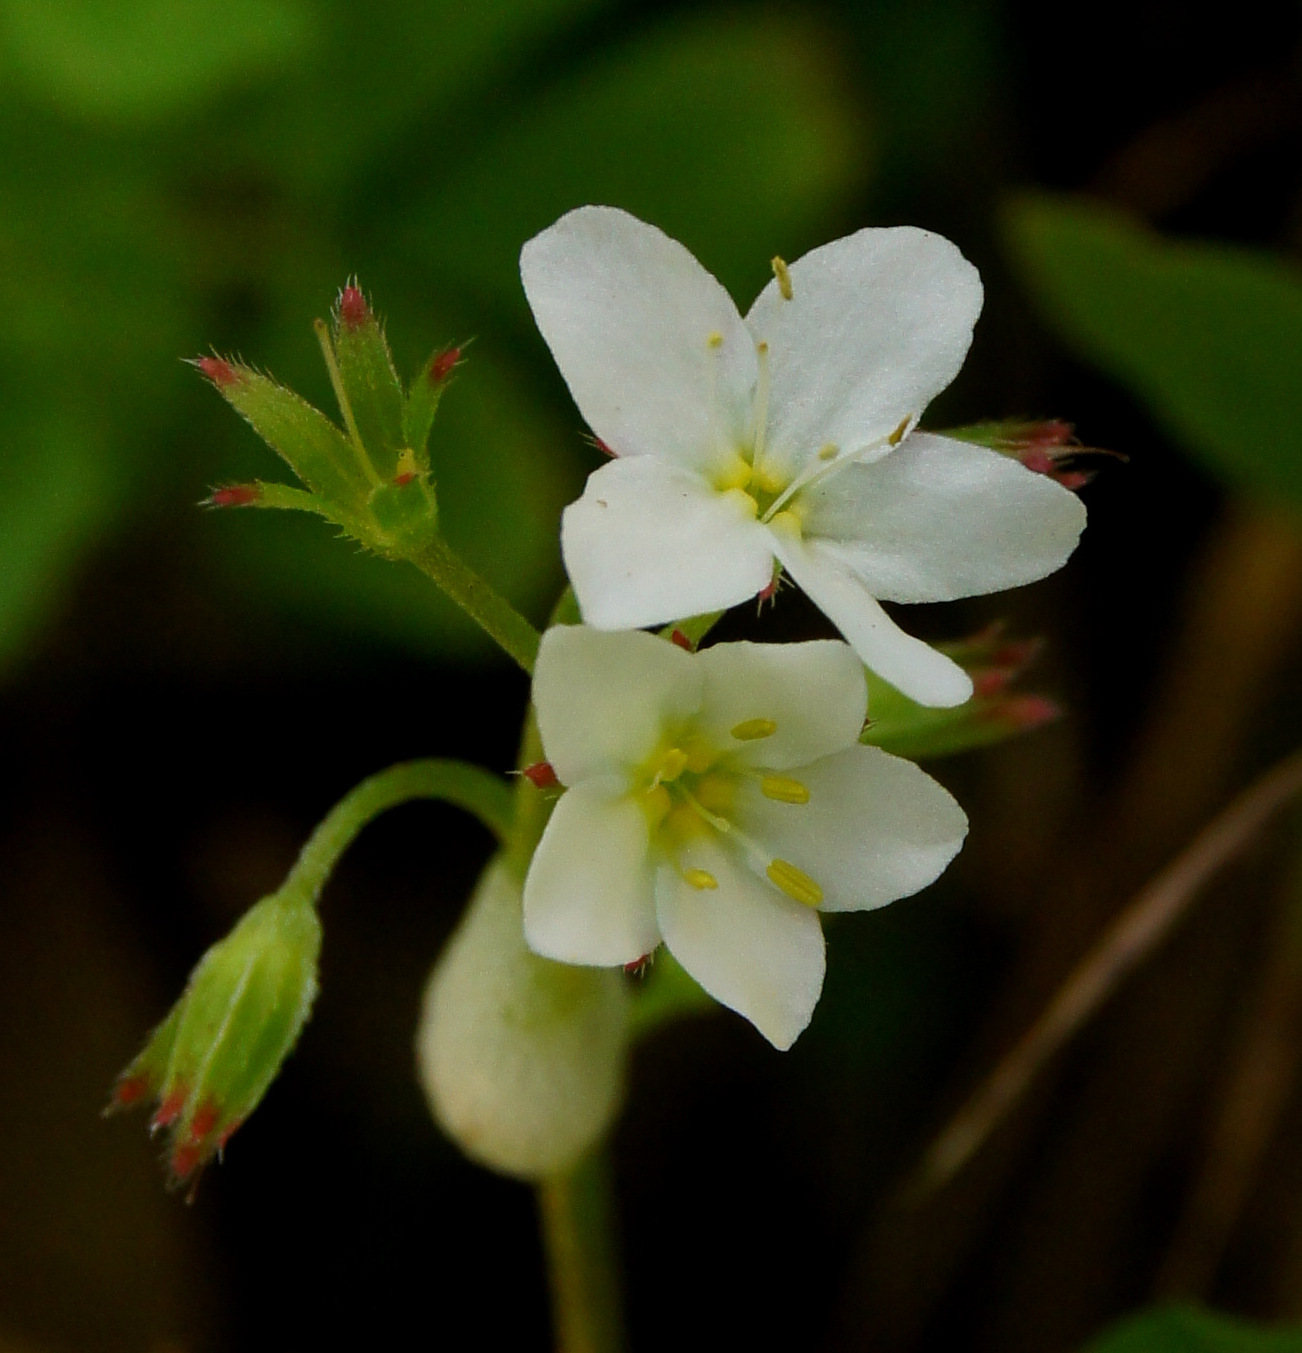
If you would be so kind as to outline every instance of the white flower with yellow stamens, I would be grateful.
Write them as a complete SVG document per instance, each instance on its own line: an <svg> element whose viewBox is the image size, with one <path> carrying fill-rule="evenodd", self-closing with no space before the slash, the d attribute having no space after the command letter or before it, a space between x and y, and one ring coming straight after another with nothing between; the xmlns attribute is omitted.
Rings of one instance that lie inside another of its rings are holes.
<svg viewBox="0 0 1302 1353"><path fill-rule="evenodd" d="M677 241L613 207L584 207L571 212L524 245L522 279L534 316L586 421L617 459L595 472L562 519L563 554L586 622L602 629L636 628L726 608L766 589L778 560L873 669L919 703L948 707L970 697L971 681L956 663L896 627L878 601L931 602L1001 590L1039 579L1064 564L1084 527L1085 511L1073 493L992 450L915 430L925 406L958 374L983 300L979 275L950 241L916 228L866 229L813 251L788 267L775 259L775 276L744 319L723 287Z"/></svg>
<svg viewBox="0 0 1302 1353"><path fill-rule="evenodd" d="M867 709L863 667L849 646L835 640L788 645L722 644L695 654L648 634L561 626L544 634L534 675L533 693L545 754L566 791L557 804L530 866L524 889L524 936L535 953L574 964L612 966L632 963L664 942L682 965L715 999L744 1015L778 1048L788 1048L810 1019L824 980L824 945L818 911L869 910L915 892L935 879L962 845L966 816L947 792L913 764L857 742Z"/></svg>

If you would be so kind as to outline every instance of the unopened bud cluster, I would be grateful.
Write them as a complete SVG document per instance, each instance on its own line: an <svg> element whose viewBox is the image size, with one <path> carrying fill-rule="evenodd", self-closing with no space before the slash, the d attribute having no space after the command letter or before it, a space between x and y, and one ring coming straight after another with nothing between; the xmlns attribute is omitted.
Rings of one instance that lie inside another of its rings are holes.
<svg viewBox="0 0 1302 1353"><path fill-rule="evenodd" d="M301 1033L316 993L321 927L310 897L288 888L257 903L225 938L207 951L191 975L183 995L116 1083L109 1111L153 1100L155 1107L150 1129L168 1133L167 1166L173 1185L191 1182L257 1106Z"/></svg>

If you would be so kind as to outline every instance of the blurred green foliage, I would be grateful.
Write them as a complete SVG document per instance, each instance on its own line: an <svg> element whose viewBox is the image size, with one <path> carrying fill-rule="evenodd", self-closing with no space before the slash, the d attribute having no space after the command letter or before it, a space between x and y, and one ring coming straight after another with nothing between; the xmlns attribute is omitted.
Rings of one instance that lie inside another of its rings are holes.
<svg viewBox="0 0 1302 1353"><path fill-rule="evenodd" d="M1077 352L1139 395L1175 438L1224 481L1258 495L1302 501L1302 274L1273 256L1227 245L1166 240L1100 204L1038 196L1014 200L1004 218L1012 257L1045 318Z"/></svg>
<svg viewBox="0 0 1302 1353"><path fill-rule="evenodd" d="M177 359L212 346L238 351L326 407L310 325L355 270L383 313L405 375L437 344L479 337L430 439L447 536L518 604L539 616L558 588L557 514L580 485L585 453L580 428L527 318L515 268L520 244L564 210L586 201L615 201L678 234L748 302L775 251L800 252L823 220L860 189L869 159L860 111L843 89L828 33L796 17L682 13L586 51L600 0L440 0L357 7L338 0L237 0L216 12L194 0L0 0L0 278L9 306L0 346L0 666L20 654L53 612L90 548L189 510L213 482L267 474L274 466ZM246 609L287 615L331 633L374 638L430 656L484 648L477 635L423 579L358 555L318 523L221 518L193 535L212 585Z"/></svg>
<svg viewBox="0 0 1302 1353"><path fill-rule="evenodd" d="M1302 1353L1302 1328L1268 1328L1188 1306L1171 1306L1147 1312L1126 1320L1089 1345L1087 1353Z"/></svg>

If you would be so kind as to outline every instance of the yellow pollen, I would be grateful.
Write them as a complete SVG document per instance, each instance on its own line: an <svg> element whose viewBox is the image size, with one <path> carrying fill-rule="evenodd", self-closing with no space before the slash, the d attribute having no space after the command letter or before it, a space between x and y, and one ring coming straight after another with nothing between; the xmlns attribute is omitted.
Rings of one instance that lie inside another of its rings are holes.
<svg viewBox="0 0 1302 1353"><path fill-rule="evenodd" d="M684 871L683 876L687 883L698 890L712 890L718 887L718 880L707 871L699 868L689 868Z"/></svg>
<svg viewBox="0 0 1302 1353"><path fill-rule="evenodd" d="M825 443L819 450L817 454L818 459L823 462L834 460L839 453L839 448L836 444L830 443Z"/></svg>
<svg viewBox="0 0 1302 1353"><path fill-rule="evenodd" d="M713 481L716 488L725 492L732 489L745 489L751 481L752 467L745 459L736 453L732 453L728 460L720 471L715 474Z"/></svg>
<svg viewBox="0 0 1302 1353"><path fill-rule="evenodd" d="M757 500L742 488L729 488L723 492L723 497L733 500L744 514L752 518L758 517L759 507Z"/></svg>
<svg viewBox="0 0 1302 1353"><path fill-rule="evenodd" d="M895 430L890 435L888 439L889 445L894 446L898 444L903 438L911 422L912 416L905 417Z"/></svg>
<svg viewBox="0 0 1302 1353"><path fill-rule="evenodd" d="M791 510L783 510L775 515L768 523L774 529L791 535L798 539L803 535L803 524L798 514Z"/></svg>
<svg viewBox="0 0 1302 1353"><path fill-rule="evenodd" d="M765 718L753 718L741 722L732 727L730 733L733 738L742 741L748 741L766 738L773 735L777 730L777 725L775 721Z"/></svg>
<svg viewBox="0 0 1302 1353"><path fill-rule="evenodd" d="M712 331L707 337L706 341L709 348L716 349L722 345L723 341L723 336L721 332L717 331Z"/></svg>
<svg viewBox="0 0 1302 1353"><path fill-rule="evenodd" d="M724 814L731 808L734 797L734 782L726 776L714 774L701 777L695 786L694 797L701 807L713 814Z"/></svg>
<svg viewBox="0 0 1302 1353"><path fill-rule="evenodd" d="M661 784L657 784L645 792L640 801L640 805L648 820L650 826L653 831L662 823L669 814L673 806L673 801L667 788Z"/></svg>
<svg viewBox="0 0 1302 1353"><path fill-rule="evenodd" d="M768 866L766 872L769 879L783 892L797 902L810 907L817 907L823 899L822 889L815 881L797 867L782 859L774 859Z"/></svg>
<svg viewBox="0 0 1302 1353"><path fill-rule="evenodd" d="M809 802L811 792L802 782L786 776L770 774L763 777L760 786L762 794L769 799L790 804L803 804Z"/></svg>
<svg viewBox="0 0 1302 1353"><path fill-rule="evenodd" d="M791 300L793 296L793 289L788 266L780 256L775 256L771 261L771 266L778 284L780 294L784 300Z"/></svg>

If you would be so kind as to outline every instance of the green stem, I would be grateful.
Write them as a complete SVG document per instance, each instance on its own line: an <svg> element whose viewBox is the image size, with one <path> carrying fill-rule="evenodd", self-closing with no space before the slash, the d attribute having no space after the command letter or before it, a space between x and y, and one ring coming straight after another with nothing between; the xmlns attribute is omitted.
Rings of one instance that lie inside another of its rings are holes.
<svg viewBox="0 0 1302 1353"><path fill-rule="evenodd" d="M360 782L331 809L309 838L281 891L299 889L314 902L343 853L369 822L389 809L415 799L437 799L469 811L503 842L510 837L514 805L510 787L502 778L476 766L454 760L428 759L396 764Z"/></svg>
<svg viewBox="0 0 1302 1353"><path fill-rule="evenodd" d="M543 1181L537 1188L542 1234L552 1297L556 1353L620 1353L625 1348L614 1236L614 1213L609 1154L600 1147L583 1159L570 1173Z"/></svg>
<svg viewBox="0 0 1302 1353"><path fill-rule="evenodd" d="M487 632L525 672L532 673L540 638L537 630L478 574L467 565L440 537L409 558Z"/></svg>

